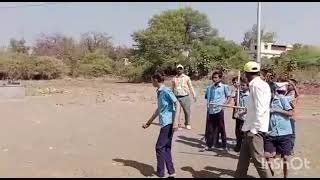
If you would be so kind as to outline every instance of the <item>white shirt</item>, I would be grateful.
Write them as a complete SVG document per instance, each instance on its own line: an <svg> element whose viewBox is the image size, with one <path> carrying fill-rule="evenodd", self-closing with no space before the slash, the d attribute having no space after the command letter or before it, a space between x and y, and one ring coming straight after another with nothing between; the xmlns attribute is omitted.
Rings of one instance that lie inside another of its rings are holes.
<svg viewBox="0 0 320 180"><path fill-rule="evenodd" d="M250 131L251 133L256 134L260 131L261 132L268 132L270 117L270 109L271 93L270 86L264 81L259 77L255 77L249 84L249 88L250 92L248 99L247 112L246 119L242 128L242 131L247 132L245 131Z"/></svg>

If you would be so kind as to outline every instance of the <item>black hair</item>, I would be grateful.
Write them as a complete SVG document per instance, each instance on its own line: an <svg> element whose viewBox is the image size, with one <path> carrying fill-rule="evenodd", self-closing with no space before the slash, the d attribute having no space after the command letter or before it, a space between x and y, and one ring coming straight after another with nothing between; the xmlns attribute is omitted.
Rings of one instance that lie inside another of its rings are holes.
<svg viewBox="0 0 320 180"><path fill-rule="evenodd" d="M233 79L232 77L232 82L237 81L237 78L239 77L234 77Z"/></svg>
<svg viewBox="0 0 320 180"><path fill-rule="evenodd" d="M152 75L152 79L155 80L156 80L160 83L164 82L164 74L161 72L156 72Z"/></svg>
<svg viewBox="0 0 320 180"><path fill-rule="evenodd" d="M212 80L214 75L218 75L220 79L222 78L223 74L221 71L214 71L212 75Z"/></svg>
<svg viewBox="0 0 320 180"><path fill-rule="evenodd" d="M240 80L240 82L246 84L248 87L249 83L248 80L246 79L248 78L241 77Z"/></svg>
<svg viewBox="0 0 320 180"><path fill-rule="evenodd" d="M259 76L260 72L245 72L248 74L252 76L255 76L253 75L258 76Z"/></svg>

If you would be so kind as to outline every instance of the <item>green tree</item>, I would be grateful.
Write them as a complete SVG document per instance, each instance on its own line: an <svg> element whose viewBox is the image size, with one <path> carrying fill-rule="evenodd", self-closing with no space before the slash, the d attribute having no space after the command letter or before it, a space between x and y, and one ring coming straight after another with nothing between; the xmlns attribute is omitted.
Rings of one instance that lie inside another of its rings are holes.
<svg viewBox="0 0 320 180"><path fill-rule="evenodd" d="M172 74L176 63L180 63L184 64L190 76L191 75L197 74L204 77L211 70L214 65L221 64L232 66L234 64L245 61L249 58L245 52L241 48L241 47L232 42L227 41L222 38L218 37L218 29L212 28L206 15L190 8L184 8L186 9L171 10L165 11L158 15L153 16L149 22L148 27L144 30L133 33L133 39L135 42L134 54L135 60L135 66L142 66L145 68L143 73L136 73L139 74L143 74L143 76L148 76L157 69L161 69L165 71L166 74ZM187 57L183 55L185 51L189 52Z"/></svg>
<svg viewBox="0 0 320 180"><path fill-rule="evenodd" d="M252 44L256 44L257 40L257 26L255 23L250 30L246 32L245 31L243 42L240 44L246 49L250 49L250 47ZM261 31L261 41L264 42L274 42L276 37L276 33L274 32L266 32L265 29L262 28Z"/></svg>
<svg viewBox="0 0 320 180"><path fill-rule="evenodd" d="M18 40L11 38L13 39L10 39L9 49L13 52L19 53L23 53L26 54L29 48L30 47L28 47L25 45L26 41L24 39Z"/></svg>

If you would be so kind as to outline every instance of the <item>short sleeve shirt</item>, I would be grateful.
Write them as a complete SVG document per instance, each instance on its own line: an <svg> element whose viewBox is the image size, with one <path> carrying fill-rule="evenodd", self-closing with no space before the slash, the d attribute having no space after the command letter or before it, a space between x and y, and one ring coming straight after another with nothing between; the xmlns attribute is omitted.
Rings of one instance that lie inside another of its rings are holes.
<svg viewBox="0 0 320 180"><path fill-rule="evenodd" d="M216 85L212 85L208 87L205 95L205 99L206 99L211 103L222 105L225 103L227 98L230 97L231 93L228 86L220 82ZM212 105L214 106L208 105L208 110L209 114L216 114L220 112L222 110L222 106L220 106Z"/></svg>
<svg viewBox="0 0 320 180"><path fill-rule="evenodd" d="M269 131L269 135L272 136L280 136L292 134L292 130L290 121L290 117L284 115L276 112L272 112L270 118ZM271 104L271 108L280 109L287 111L293 110L290 104L290 98L287 97L282 95L276 95L272 101Z"/></svg>
<svg viewBox="0 0 320 180"><path fill-rule="evenodd" d="M159 114L159 120L160 126L161 128L173 123L173 122L175 115L176 110L175 107L175 103L177 100L171 89L162 85L157 91L158 108Z"/></svg>

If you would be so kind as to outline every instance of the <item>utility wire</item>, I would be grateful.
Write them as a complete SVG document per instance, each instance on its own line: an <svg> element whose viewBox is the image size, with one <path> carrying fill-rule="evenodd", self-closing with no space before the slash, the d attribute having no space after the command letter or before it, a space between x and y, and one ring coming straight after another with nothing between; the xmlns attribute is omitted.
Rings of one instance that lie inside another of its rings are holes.
<svg viewBox="0 0 320 180"><path fill-rule="evenodd" d="M11 9L20 8L35 7L43 6L54 5L60 4L71 3L69 2L57 2L55 3L49 3L33 4L20 5L12 6L0 6L0 9Z"/></svg>

